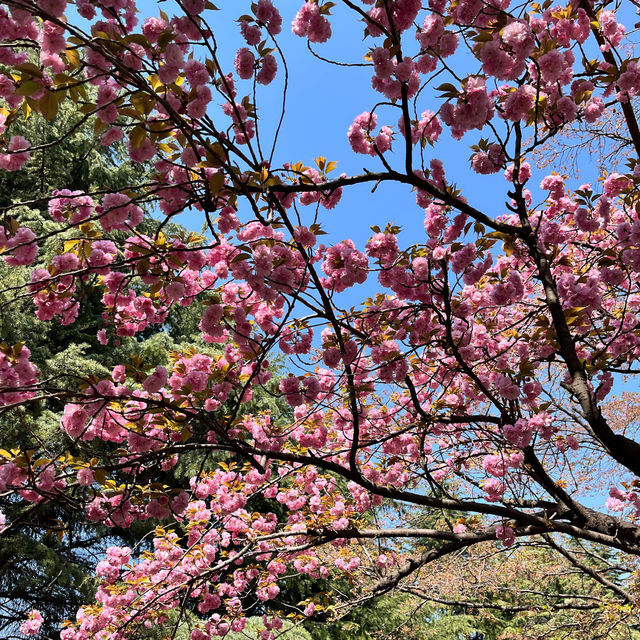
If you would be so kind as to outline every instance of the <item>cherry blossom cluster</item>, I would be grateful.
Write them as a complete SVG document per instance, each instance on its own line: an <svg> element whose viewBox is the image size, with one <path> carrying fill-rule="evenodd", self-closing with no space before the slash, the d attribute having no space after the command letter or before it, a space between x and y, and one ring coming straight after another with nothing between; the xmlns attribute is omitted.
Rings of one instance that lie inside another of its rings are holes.
<svg viewBox="0 0 640 640"><path fill-rule="evenodd" d="M31 352L25 345L19 344L11 346L3 342L0 346L0 406L18 403L36 396L35 386L38 380L39 374L36 368L30 360Z"/></svg>

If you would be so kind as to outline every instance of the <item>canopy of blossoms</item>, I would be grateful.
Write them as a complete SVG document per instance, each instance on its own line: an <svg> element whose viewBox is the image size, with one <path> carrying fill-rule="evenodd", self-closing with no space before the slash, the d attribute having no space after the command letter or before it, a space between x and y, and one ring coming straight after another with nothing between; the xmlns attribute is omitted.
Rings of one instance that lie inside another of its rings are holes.
<svg viewBox="0 0 640 640"><path fill-rule="evenodd" d="M640 87L639 59L619 15L633 14L633 7L608 8L596 2L510 4L509 0L364 0L233 3L239 21L214 28L216 9L208 0L180 0L140 21L135 0L5 0L0 8L0 170L28 171L41 146L11 131L15 119L34 113L51 122L63 104L72 105L83 121L91 121L102 146L125 141L131 162L151 165L151 181L117 192L55 191L47 195L49 215L65 237L51 263L41 263L38 250L45 240L6 207L0 220L0 250L7 265L32 269L27 292L39 321L72 325L89 291L100 294L104 324L97 337L105 345L164 325L172 308L204 303L199 330L215 351L174 353L172 365L150 371L125 361L106 378L76 379L71 390L57 378L44 379L30 360L30 342L0 345L0 411L62 397L65 405L61 428L74 448L53 457L19 449L0 452L0 491L27 503L68 499L92 522L127 528L136 520L157 520L153 549L137 556L128 548L110 547L95 570L101 582L96 595L62 631L63 640L130 638L139 628L170 624L171 612L189 603L191 640L204 640L244 629L246 593L268 604L279 593L281 577L292 572L316 578L359 576L366 561L378 568L372 593L383 593L426 563L475 544L497 539L499 545L553 533L604 545L631 556L640 554L640 442L611 425L602 409L617 378L639 372L640 133L632 105ZM324 156L310 168L296 158L277 166L258 117L261 86L285 81L284 29L308 41L311 49L332 38L332 13L362 25L362 52L379 102L362 105L344 136L366 170L341 176ZM533 176L530 155L544 143L577 122L593 123L616 108L633 151L628 170L576 188L561 174ZM374 229L367 242L323 240L322 222L351 186L387 182L413 191L425 234L404 246L394 225ZM452 137L470 146L473 172L505 176L491 212L480 210L474 194L452 184L437 154L438 142ZM369 515L385 501L458 514L440 529L410 528L400 520L376 527ZM202 234L147 236L138 230L148 206L167 219L186 211L197 212L207 228ZM579 478L588 454L606 459L614 477L606 507L599 511L582 493ZM291 408L289 416L247 413L246 404L272 377L270 362L280 355L287 363L278 391ZM222 463L193 477L187 486L166 486L156 479L192 450L217 454ZM427 553L405 557L400 544L393 552L362 556L367 541L426 537L435 542ZM217 42L233 29L244 40L231 66L220 59ZM283 619L265 615L261 640L277 637ZM35 610L21 626L25 635L36 634L43 619ZM312 616L321 603L311 600L298 607L299 616ZM378 293L366 299L359 289L365 282Z"/></svg>

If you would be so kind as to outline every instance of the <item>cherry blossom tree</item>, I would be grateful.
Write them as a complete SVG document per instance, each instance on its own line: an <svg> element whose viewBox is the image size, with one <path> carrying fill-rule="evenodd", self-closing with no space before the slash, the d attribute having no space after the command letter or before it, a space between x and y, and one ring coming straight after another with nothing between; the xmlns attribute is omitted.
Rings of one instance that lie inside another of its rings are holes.
<svg viewBox="0 0 640 640"><path fill-rule="evenodd" d="M0 10L1 171L35 172L46 145L11 131L20 114L53 121L64 102L93 124L97 145L125 141L131 162L151 166L151 178L121 189L57 190L42 195L56 230L38 235L17 202L3 208L0 248L8 266L33 268L29 284L14 290L15 299L31 298L39 321L70 326L91 295L100 297L103 325L96 337L105 346L164 327L173 308L203 305L199 328L215 353L191 348L173 353L171 364L148 371L140 361L122 362L107 376L42 375L29 357L36 335L0 348L0 411L9 412L54 399L64 403L65 450L13 449L0 452L0 492L9 501L62 501L83 512L87 521L125 528L140 520L157 521L151 552L111 546L95 569L101 583L96 594L60 632L64 640L134 637L158 629L165 637L184 632L197 640L243 631L248 614L265 613L258 637L270 640L284 628L283 617L272 605L292 572L326 584L344 577L376 596L391 591L423 567L490 541L504 551L524 540L543 544L600 585L605 605L628 614L639 596L633 572L640 549L640 443L635 428L609 420L604 407L619 383L638 373L640 238L638 207L640 135L632 101L640 87L632 30L634 7L575 0L565 5L510 4L508 0L387 0L237 3L237 23L220 25L208 0L177 0L156 15L139 20L135 0L5 0ZM295 158L276 160L287 117L284 107L273 123L260 119L262 86L278 83L285 99L289 90L285 28L307 41L311 57L332 37L332 20L358 23L364 36L362 54L378 101L363 104L344 135L364 170L337 175L336 162L319 154L311 167ZM574 123L595 123L617 109L634 150L625 172L603 173L598 184L574 184L567 175L536 175L527 159ZM406 243L398 226L374 227L368 240L323 238L325 218L340 211L344 191L369 184L374 197L388 182L415 194L415 212L424 216L424 236ZM497 193L490 208L481 206L477 192L454 186L441 151L451 143L471 147L470 171ZM294 414L249 410L252 395L269 382L274 357L288 362L279 392ZM151 237L140 230L145 205L167 222L185 211L200 217L202 233L171 233L162 222ZM286 610L295 622L337 610L329 595L320 591ZM600 545L615 553L622 572L581 560L571 544ZM195 451L203 460L188 484L168 483L166 473ZM595 459L609 474L608 498L583 481ZM403 506L439 514L428 526L413 526ZM220 48L233 31L242 41L233 60L225 61ZM42 617L36 610L26 614L21 633L37 635ZM39 246L58 239L57 255L39 263ZM17 524L2 518L4 533Z"/></svg>

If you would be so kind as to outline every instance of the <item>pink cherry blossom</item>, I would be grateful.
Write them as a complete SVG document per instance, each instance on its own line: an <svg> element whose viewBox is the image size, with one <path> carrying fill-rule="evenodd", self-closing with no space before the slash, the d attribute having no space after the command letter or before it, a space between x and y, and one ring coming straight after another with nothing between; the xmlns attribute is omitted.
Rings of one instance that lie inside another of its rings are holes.
<svg viewBox="0 0 640 640"><path fill-rule="evenodd" d="M20 628L20 633L26 636L32 636L37 635L41 627L43 622L43 618L41 614L38 610L33 610L29 612L27 620L21 623ZM66 4L66 1L63 3Z"/></svg>

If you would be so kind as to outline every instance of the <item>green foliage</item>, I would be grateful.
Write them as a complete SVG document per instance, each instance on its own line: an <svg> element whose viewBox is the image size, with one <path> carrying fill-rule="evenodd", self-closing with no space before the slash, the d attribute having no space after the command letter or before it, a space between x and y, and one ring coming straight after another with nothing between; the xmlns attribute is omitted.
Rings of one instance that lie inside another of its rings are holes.
<svg viewBox="0 0 640 640"><path fill-rule="evenodd" d="M36 510L26 508L11 517L23 518L23 525L14 535L4 536L0 541L0 628L8 628L23 617L25 609L37 608L44 611L54 619L67 617L72 607L92 596L95 591L96 583L91 574L94 559L90 549L98 544L107 531L103 528L84 528L72 514L57 506L41 506ZM64 538L57 536L64 519L66 531Z"/></svg>
<svg viewBox="0 0 640 640"><path fill-rule="evenodd" d="M74 615L79 605L91 597L95 589L95 580L91 576L97 559L95 553L112 533L102 526L85 526L71 504L38 504L19 508L0 499L2 509L14 526L0 541L0 627L9 629L22 619L25 611L35 607L42 611L45 619L44 633L51 636L56 634L54 622ZM39 115L16 121L11 128L12 134L20 134L38 144L57 143L34 153L26 171L0 173L0 208L23 202L28 204L10 209L10 216L21 224L27 223L40 235L52 234L42 248L36 266L44 266L61 248L63 241L71 232L53 234L62 227L48 216L45 198L56 188L89 191L119 189L143 178L142 168L122 161L125 156L121 147L102 147L77 115L63 109L53 123L46 123ZM112 361L95 337L102 325L98 292L89 295L80 310L78 322L65 328L56 322L42 323L36 318L31 296L25 288L31 277L32 267L11 267L0 260L0 279L4 285L0 300L0 340L9 343L28 342L34 363L39 367L43 381L57 375L56 385L63 388L75 376L108 375ZM53 398L3 413L0 417L0 448L36 448L51 452L58 451L66 438L59 427L62 402ZM5 311L11 302L11 314Z"/></svg>
<svg viewBox="0 0 640 640"><path fill-rule="evenodd" d="M140 522L128 530L110 529L101 525L83 526L84 517L69 505L40 504L18 511L16 506L0 498L0 507L14 525L10 535L0 538L0 628L13 628L30 608L39 608L46 622L42 632L51 637L57 636L56 621L74 617L79 606L90 600L96 588L92 570L109 544L125 544L143 551L155 521ZM203 308L201 304L174 308L163 326L152 327L141 336L100 344L96 335L103 325L100 289L87 282L77 320L68 326L38 320L27 288L33 267L10 267L0 259L0 278L4 286L0 296L0 340L12 344L27 342L42 380L52 380L56 388L77 387L77 378L108 377L115 365L137 360L145 371L170 364L171 352L183 352L194 344L200 353L219 354L221 346L202 343L198 326ZM128 162L123 145L102 147L87 124L63 108L51 124L36 115L14 122L11 133L23 135L35 143L52 145L34 153L25 171L0 173L0 208L24 202L29 204L11 208L10 215L20 224L27 224L40 236L50 237L41 248L35 267L46 267L54 255L63 251L64 241L73 238L75 232L50 219L45 198L55 189L79 190L88 193L110 191L145 182L145 168ZM0 449L19 447L56 453L71 444L59 426L64 400L52 397L0 414ZM272 411L274 416L290 417L290 408L277 395L277 380L273 380L245 406L248 412ZM201 470L213 469L222 456L182 455L176 468L166 473L168 480L187 479ZM96 441L89 443L75 443L73 447L82 449L88 460L105 445ZM148 215L137 230L154 237L160 223ZM180 233L181 227L171 223L162 227L165 234ZM11 303L11 314L5 311Z"/></svg>
<svg viewBox="0 0 640 640"><path fill-rule="evenodd" d="M426 627L421 605L417 605L404 595L391 595L366 602L350 610L348 614L335 621L325 623L310 621L305 625L309 630L314 640L372 640L376 638L397 638L401 637L407 640L419 640Z"/></svg>
<svg viewBox="0 0 640 640"><path fill-rule="evenodd" d="M70 505L39 504L21 508L0 498L0 506L14 527L0 542L0 627L7 629L19 622L31 607L41 610L45 619L44 633L56 636L55 622L73 616L81 603L89 600L95 590L95 581L91 576L100 551L110 542L123 541L135 544L149 530L120 532L99 525L83 526L84 518ZM37 199L63 188L86 191L118 189L140 181L145 176L142 168L122 161L126 157L120 146L103 147L97 143L87 125L63 110L52 124L37 116L15 122L11 130L39 143L60 142L34 154L28 170L16 172L0 172L0 207L28 201L29 205L10 209L11 216L22 224L27 223L40 235L52 234L42 248L36 266L45 266L73 232L59 233L61 226L49 217L45 202ZM11 267L0 260L0 278L4 286L0 298L0 340L12 344L27 341L43 381L54 377L57 388L69 386L76 377L108 376L113 366L136 355L152 366L167 363L169 352L192 337L193 321L188 325L190 333L183 332L179 319L173 322L174 340L160 328L145 340L123 339L117 347L100 345L95 334L103 325L99 291L90 291L83 301L77 321L69 326L39 321L25 285L30 281L32 267ZM0 414L0 448L37 448L52 454L69 442L59 426L63 402L55 397ZM153 232L158 223L149 217L142 232ZM11 302L11 314L5 311Z"/></svg>
<svg viewBox="0 0 640 640"><path fill-rule="evenodd" d="M22 135L34 143L45 148L33 152L30 160L24 170L15 172L0 171L0 207L19 202L30 202L32 207L42 206L44 201L38 199L46 198L55 189L82 190L86 192L115 190L140 183L144 177L145 168L127 161L126 148L122 145L102 146L97 137L93 135L93 127L81 120L81 115L64 103L55 119L49 123L35 113L26 119L18 119L11 126L11 135Z"/></svg>
<svg viewBox="0 0 640 640"><path fill-rule="evenodd" d="M243 632L231 632L225 637L231 640L246 640L249 638L253 639L258 635L255 633L265 628L261 617L256 616L247 618L247 624ZM290 621L285 619L281 633L278 637L282 640L312 640L312 636L301 626L296 626Z"/></svg>

